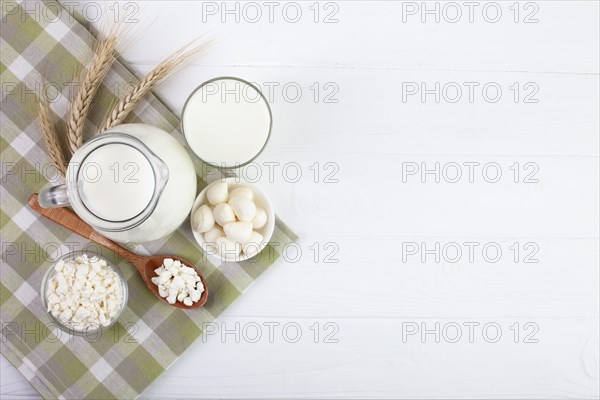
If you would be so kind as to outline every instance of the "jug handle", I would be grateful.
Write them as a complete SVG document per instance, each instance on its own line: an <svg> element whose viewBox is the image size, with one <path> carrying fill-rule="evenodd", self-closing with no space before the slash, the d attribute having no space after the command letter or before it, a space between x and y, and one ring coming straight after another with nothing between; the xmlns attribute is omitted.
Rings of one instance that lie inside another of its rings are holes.
<svg viewBox="0 0 600 400"><path fill-rule="evenodd" d="M38 198L39 205L43 208L55 208L67 206L69 205L69 200L66 187L65 185L56 186L42 189L39 193Z"/></svg>

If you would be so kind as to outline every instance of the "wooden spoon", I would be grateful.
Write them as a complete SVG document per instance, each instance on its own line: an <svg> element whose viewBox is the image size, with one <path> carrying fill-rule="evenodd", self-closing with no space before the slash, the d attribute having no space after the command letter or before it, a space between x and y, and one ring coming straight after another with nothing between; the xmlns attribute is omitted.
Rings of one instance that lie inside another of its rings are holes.
<svg viewBox="0 0 600 400"><path fill-rule="evenodd" d="M39 205L37 193L30 196L28 203L31 208L40 214L73 232L98 244L112 251L131 263L136 267L151 292L159 299L165 303L173 306L185 309L192 309L201 307L206 303L208 296L208 287L202 274L196 269L199 276L204 287L204 291L201 295L200 299L191 306L187 306L178 300L174 304L169 304L165 298L160 297L157 285L151 282L152 277L157 276L154 271L162 265L165 258L170 258L174 260L178 260L183 264L191 267L190 263L178 257L158 255L156 256L143 256L130 252L114 242L103 236L96 231L72 211L66 208L43 208Z"/></svg>

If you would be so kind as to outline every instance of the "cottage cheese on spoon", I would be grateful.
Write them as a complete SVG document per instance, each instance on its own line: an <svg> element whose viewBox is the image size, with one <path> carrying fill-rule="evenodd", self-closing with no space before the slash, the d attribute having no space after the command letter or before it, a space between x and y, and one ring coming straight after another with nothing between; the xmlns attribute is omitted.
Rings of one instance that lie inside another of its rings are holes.
<svg viewBox="0 0 600 400"><path fill-rule="evenodd" d="M170 258L165 258L162 266L153 271L158 275L151 278L152 283L158 286L159 295L167 300L168 304L175 304L177 300L187 306L191 306L195 303L199 301L201 296L205 289L200 277L194 268L183 265L179 260L174 260Z"/></svg>

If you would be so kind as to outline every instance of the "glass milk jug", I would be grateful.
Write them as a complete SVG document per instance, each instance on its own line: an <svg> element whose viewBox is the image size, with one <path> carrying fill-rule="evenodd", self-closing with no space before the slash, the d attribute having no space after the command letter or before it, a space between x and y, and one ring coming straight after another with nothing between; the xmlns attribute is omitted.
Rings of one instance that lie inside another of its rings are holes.
<svg viewBox="0 0 600 400"><path fill-rule="evenodd" d="M168 235L177 229L188 216L196 195L196 176L193 164L187 152L179 142L165 131L149 125L139 124L127 124L117 126L89 141L74 153L67 169L65 185L45 189L39 193L39 202L42 207L59 207L71 205L76 214L106 237L122 243L132 242L141 243L159 239Z"/></svg>

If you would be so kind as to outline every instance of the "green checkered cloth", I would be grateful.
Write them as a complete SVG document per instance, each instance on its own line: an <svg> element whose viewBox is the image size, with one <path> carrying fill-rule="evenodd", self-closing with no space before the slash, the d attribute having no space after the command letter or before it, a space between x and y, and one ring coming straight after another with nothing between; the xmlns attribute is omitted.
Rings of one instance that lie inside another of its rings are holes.
<svg viewBox="0 0 600 400"><path fill-rule="evenodd" d="M64 120L69 108L69 94L74 89L67 84L86 63L94 35L57 3L50 1L43 2L2 0L0 77L2 86L1 121L1 222L2 259L0 283L1 352L31 383L42 397L76 399L135 398L187 349L202 333L202 327L211 322L278 258L284 245L295 240L296 236L278 219L271 244L255 260L215 265L205 258L194 240L188 223L164 240L151 243L137 249L143 253L177 255L195 264L205 276L210 292L208 304L199 310L183 311L160 302L149 292L133 267L106 250L92 246L83 239L31 211L27 205L28 197L54 179L36 113L36 98L33 92L47 91L59 132L64 132ZM124 273L129 287L128 305L115 326L98 337L83 338L66 334L54 327L41 304L39 290L49 262L70 250L94 249L115 262ZM105 80L90 115L86 129L87 138L91 137L109 108L136 78L122 63L117 62ZM157 126L171 133L183 144L179 119L156 97L148 96L126 122L141 122ZM204 188L207 178L215 177L216 171L197 163L199 187Z"/></svg>

